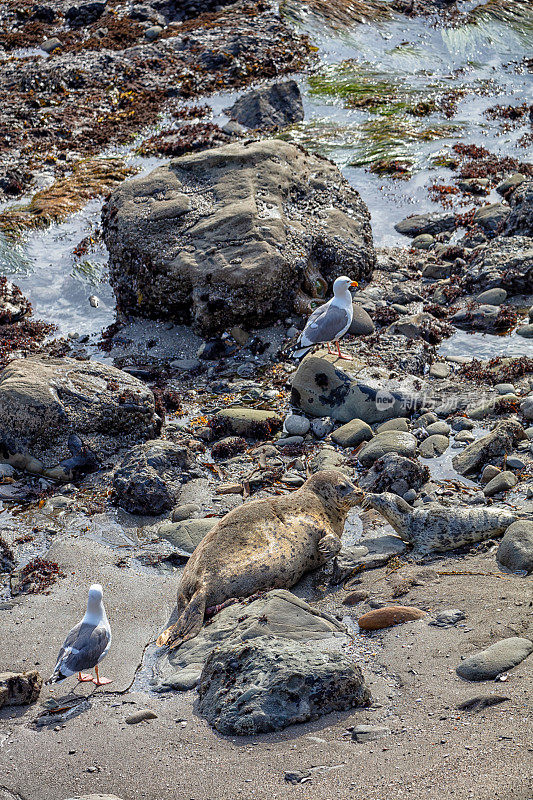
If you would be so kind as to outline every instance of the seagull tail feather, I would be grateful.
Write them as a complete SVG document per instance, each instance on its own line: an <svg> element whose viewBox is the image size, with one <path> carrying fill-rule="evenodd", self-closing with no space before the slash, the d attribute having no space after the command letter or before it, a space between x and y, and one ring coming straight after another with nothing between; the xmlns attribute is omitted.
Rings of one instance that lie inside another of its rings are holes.
<svg viewBox="0 0 533 800"><path fill-rule="evenodd" d="M57 683L65 679L66 679L67 676L63 675L60 671L61 670L56 669L53 673L48 680L45 681L45 685L49 685L52 684Z"/></svg>
<svg viewBox="0 0 533 800"><path fill-rule="evenodd" d="M303 347L293 351L291 354L293 358L300 358L307 354L307 353L311 350L312 346L306 346L308 347Z"/></svg>

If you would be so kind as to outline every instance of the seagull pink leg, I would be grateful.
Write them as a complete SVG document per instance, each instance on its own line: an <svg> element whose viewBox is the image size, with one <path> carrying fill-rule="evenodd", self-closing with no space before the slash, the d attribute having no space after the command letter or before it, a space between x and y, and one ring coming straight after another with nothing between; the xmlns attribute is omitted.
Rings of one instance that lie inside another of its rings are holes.
<svg viewBox="0 0 533 800"><path fill-rule="evenodd" d="M327 349L329 354L333 354L330 347L330 343L328 341L327 344Z"/></svg>
<svg viewBox="0 0 533 800"><path fill-rule="evenodd" d="M336 343L337 345L337 350L338 356L340 359L349 360L353 360L353 358L349 355L345 355L341 353L340 348L340 347L338 339Z"/></svg>
<svg viewBox="0 0 533 800"><path fill-rule="evenodd" d="M91 675L78 672L78 682L91 682L94 680L92 676Z"/></svg>
<svg viewBox="0 0 533 800"><path fill-rule="evenodd" d="M93 683L94 682L96 686L106 685L112 683L112 679L104 678L105 677L100 678L98 670L98 666L96 666L95 669L96 675L96 679L93 679Z"/></svg>

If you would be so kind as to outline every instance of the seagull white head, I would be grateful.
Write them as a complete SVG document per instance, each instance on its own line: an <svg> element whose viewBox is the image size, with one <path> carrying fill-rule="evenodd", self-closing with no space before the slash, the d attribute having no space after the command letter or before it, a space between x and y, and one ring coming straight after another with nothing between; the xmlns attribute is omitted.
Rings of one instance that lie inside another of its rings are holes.
<svg viewBox="0 0 533 800"><path fill-rule="evenodd" d="M333 282L333 292L336 297L340 296L348 292L351 287L358 287L358 283L350 278L346 276L340 276Z"/></svg>
<svg viewBox="0 0 533 800"><path fill-rule="evenodd" d="M88 610L94 613L100 611L102 605L103 595L103 590L101 584L94 584L90 586L88 596L88 602L87 606Z"/></svg>

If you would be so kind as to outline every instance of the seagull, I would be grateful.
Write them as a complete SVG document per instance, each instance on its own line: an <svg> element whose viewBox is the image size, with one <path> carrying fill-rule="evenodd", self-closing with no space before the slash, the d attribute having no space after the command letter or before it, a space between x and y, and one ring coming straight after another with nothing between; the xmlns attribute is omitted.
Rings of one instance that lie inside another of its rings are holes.
<svg viewBox="0 0 533 800"><path fill-rule="evenodd" d="M99 677L98 664L108 652L111 642L111 631L103 603L103 590L101 585L95 583L89 587L87 610L83 618L68 634L59 653L53 673L46 683L50 684L58 682L77 673L78 682L94 682L96 686L112 683L111 679ZM95 668L96 680L90 675L82 673L82 670Z"/></svg>
<svg viewBox="0 0 533 800"><path fill-rule="evenodd" d="M330 342L335 341L337 345L337 352L339 359L352 360L351 356L341 354L339 340L348 330L352 322L353 316L353 302L349 287L357 287L358 283L345 276L340 276L333 282L333 298L326 303L318 307L310 316L300 336L297 345L301 348L292 353L296 357L300 357L307 353L314 345L327 343L328 352L331 353Z"/></svg>

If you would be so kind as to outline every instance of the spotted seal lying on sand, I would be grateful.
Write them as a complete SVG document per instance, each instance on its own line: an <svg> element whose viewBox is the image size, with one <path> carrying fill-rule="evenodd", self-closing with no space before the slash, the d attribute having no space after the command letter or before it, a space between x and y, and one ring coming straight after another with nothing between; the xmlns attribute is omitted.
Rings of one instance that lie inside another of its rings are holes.
<svg viewBox="0 0 533 800"><path fill-rule="evenodd" d="M399 496L388 492L378 494L366 494L362 503L363 509L373 508L385 518L403 540L414 545L416 553L444 552L500 535L517 519L515 515L505 510L492 507L483 508L450 507L431 502L415 509Z"/></svg>
<svg viewBox="0 0 533 800"><path fill-rule="evenodd" d="M162 633L157 641L158 645L176 646L196 636L202 628L206 609L236 597L248 597L262 590L293 587L306 572L317 568L339 552L345 520L349 509L361 502L363 493L337 470L325 470L316 473L298 490L288 495L249 502L226 514L198 545L185 568L178 591L177 622Z"/></svg>

